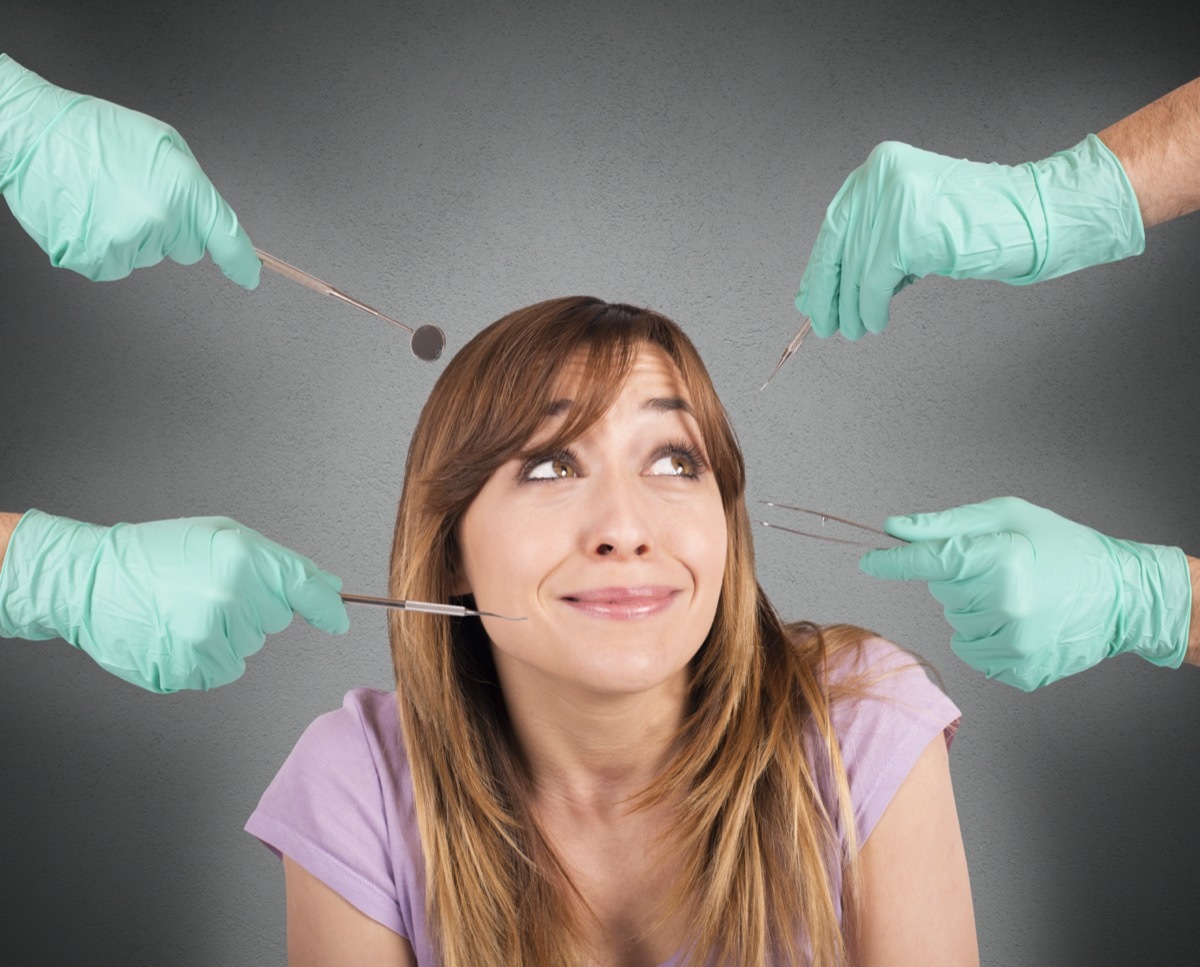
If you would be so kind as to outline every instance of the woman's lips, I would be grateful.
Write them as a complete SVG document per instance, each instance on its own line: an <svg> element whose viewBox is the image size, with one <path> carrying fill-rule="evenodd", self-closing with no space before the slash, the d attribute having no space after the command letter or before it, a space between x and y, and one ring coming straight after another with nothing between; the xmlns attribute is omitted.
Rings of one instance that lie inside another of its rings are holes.
<svg viewBox="0 0 1200 967"><path fill-rule="evenodd" d="M562 600L576 610L595 617L620 620L634 620L654 616L667 609L673 603L679 589L665 586L640 586L636 587L611 587L577 592L563 596Z"/></svg>

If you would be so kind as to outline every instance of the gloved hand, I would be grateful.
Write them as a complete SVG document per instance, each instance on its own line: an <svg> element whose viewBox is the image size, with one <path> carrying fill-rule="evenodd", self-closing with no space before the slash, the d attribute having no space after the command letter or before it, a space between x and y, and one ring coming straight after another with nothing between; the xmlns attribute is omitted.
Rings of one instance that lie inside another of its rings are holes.
<svg viewBox="0 0 1200 967"><path fill-rule="evenodd" d="M1018 286L1049 279L1092 265L1140 254L1144 248L1144 230L1137 197L1119 161L1099 139L1090 134L1083 142L1044 161L1011 166L957 160L897 142L884 142L874 149L865 163L850 175L829 206L799 286L796 307L811 318L814 332L825 337L839 331L851 341L886 328L891 297L916 279L931 273L955 278L998 279Z"/></svg>
<svg viewBox="0 0 1200 967"><path fill-rule="evenodd" d="M0 188L17 220L57 266L73 269L94 281L119 279L168 257L183 264L195 263L207 252L228 278L251 290L258 285L261 265L236 217L198 165L186 143L173 128L153 118L106 101L61 90L0 53Z"/></svg>
<svg viewBox="0 0 1200 967"><path fill-rule="evenodd" d="M0 635L38 640L59 637L82 649L109 672L151 691L165 693L185 689L210 689L236 680L245 670L245 658L261 649L265 635L283 630L296 612L317 628L336 635L348 630L349 620L339 594L341 579L318 569L315 564L225 517L207 517L101 527L31 510L22 516L11 536L0 572Z"/></svg>
<svg viewBox="0 0 1200 967"><path fill-rule="evenodd" d="M1187 559L1180 549L1114 539L1015 497L1004 497L936 513L888 518L884 528L895 537L915 542L910 546L867 552L859 563L863 571L875 577L927 581L934 597L944 605L946 618L955 630L951 643L954 652L975 669L1027 692L1085 669L1112 655L1130 651L1159 666L1178 667L1187 653L1192 594Z"/></svg>

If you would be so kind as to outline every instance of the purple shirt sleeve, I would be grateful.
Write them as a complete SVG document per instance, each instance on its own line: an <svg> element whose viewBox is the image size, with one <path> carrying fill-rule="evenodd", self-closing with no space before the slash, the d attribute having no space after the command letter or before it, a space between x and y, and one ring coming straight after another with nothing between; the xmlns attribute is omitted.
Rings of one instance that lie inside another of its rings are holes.
<svg viewBox="0 0 1200 967"><path fill-rule="evenodd" d="M882 639L869 639L855 658L839 663L831 673L831 682L861 682L866 694L857 700L835 702L831 714L849 784L860 849L865 843L924 749L940 733L949 748L961 720L961 711L931 680L913 655ZM829 803L833 791L829 789L826 798Z"/></svg>
<svg viewBox="0 0 1200 967"><path fill-rule="evenodd" d="M366 688L347 692L341 709L321 715L306 729L244 827L278 855L286 855L365 914L409 940L420 963L431 962L421 956L425 943L423 865L412 795L411 776L402 743L394 694Z"/></svg>

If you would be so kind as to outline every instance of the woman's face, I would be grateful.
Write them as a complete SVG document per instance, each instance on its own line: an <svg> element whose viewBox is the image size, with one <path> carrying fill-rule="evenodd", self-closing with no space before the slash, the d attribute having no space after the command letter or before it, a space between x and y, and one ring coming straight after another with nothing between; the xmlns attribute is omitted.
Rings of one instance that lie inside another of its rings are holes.
<svg viewBox="0 0 1200 967"><path fill-rule="evenodd" d="M562 451L540 454L529 461L513 460L497 469L466 511L460 526L462 576L480 609L528 619L521 622L484 619L505 688L520 676L543 685L557 683L609 694L644 692L670 681L676 686L712 626L722 582L727 542L723 505L686 392L671 360L659 347L643 347L618 398L605 416ZM529 446L533 453L561 421L570 404L570 378L565 393Z"/></svg>

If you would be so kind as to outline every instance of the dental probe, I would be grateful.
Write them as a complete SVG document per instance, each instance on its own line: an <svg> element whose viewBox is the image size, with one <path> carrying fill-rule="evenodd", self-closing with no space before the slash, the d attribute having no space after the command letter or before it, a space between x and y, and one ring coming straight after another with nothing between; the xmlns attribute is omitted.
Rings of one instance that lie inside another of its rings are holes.
<svg viewBox="0 0 1200 967"><path fill-rule="evenodd" d="M371 314L410 333L410 349L415 356L424 361L432 361L439 358L445 346L445 334L439 327L432 325L423 325L415 329L383 314L378 310L345 293L316 277L255 247L256 253L265 267L316 292L333 297Z"/></svg>
<svg viewBox="0 0 1200 967"><path fill-rule="evenodd" d="M470 616L488 616L511 621L524 621L524 617L514 618L486 611L473 610L457 605L375 597L341 592L340 596L344 602L358 604L369 604L397 609L459 617Z"/></svg>

